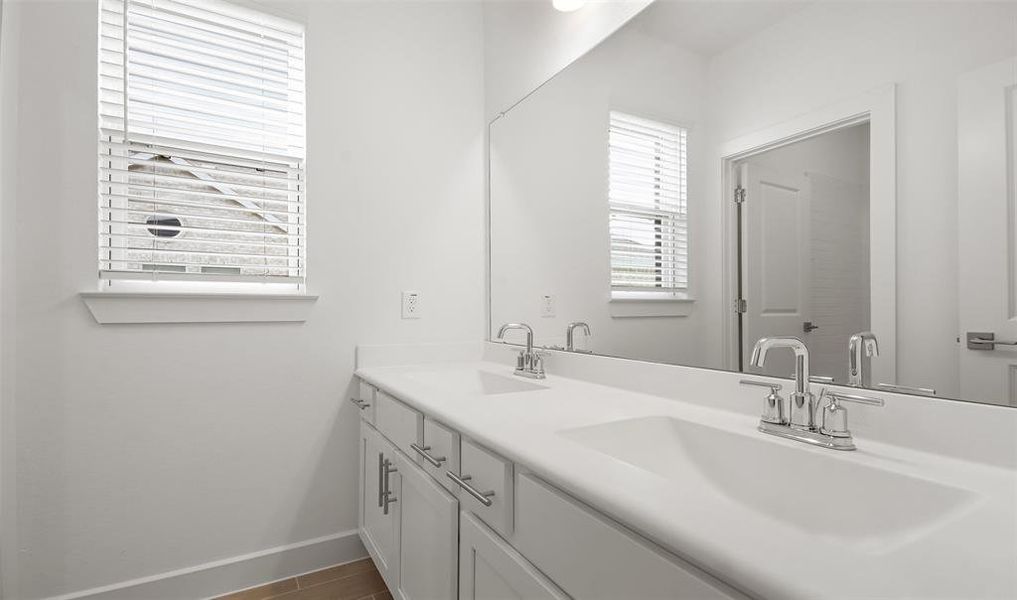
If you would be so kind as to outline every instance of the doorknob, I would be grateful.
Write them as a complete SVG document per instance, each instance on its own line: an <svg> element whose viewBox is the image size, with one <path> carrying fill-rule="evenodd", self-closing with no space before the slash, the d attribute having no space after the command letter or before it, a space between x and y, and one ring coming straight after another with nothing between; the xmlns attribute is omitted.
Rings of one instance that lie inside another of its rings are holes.
<svg viewBox="0 0 1017 600"><path fill-rule="evenodd" d="M803 332L808 333L814 330L819 328L819 326L814 324L810 321L804 321L803 324Z"/></svg>
<svg viewBox="0 0 1017 600"><path fill-rule="evenodd" d="M1017 346L1017 341L1013 341L995 340L995 333L987 332L967 332L966 336L967 348L973 350L994 350L996 345L1013 346Z"/></svg>

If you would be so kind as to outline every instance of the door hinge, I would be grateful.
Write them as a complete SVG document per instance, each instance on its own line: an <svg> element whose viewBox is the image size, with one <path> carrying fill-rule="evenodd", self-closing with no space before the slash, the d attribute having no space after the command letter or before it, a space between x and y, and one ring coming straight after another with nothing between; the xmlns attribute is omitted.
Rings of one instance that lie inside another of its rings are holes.
<svg viewBox="0 0 1017 600"><path fill-rule="evenodd" d="M735 188L734 193L734 200L736 204L741 204L745 202L746 192L745 188L739 185Z"/></svg>
<svg viewBox="0 0 1017 600"><path fill-rule="evenodd" d="M743 313L747 312L747 300L740 298L734 301L734 309L736 313Z"/></svg>

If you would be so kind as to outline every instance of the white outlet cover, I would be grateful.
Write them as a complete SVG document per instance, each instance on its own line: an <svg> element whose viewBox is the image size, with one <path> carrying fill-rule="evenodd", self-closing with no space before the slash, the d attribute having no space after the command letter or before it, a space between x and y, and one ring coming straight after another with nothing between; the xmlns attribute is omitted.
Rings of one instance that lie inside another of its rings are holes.
<svg viewBox="0 0 1017 600"><path fill-rule="evenodd" d="M541 297L541 317L550 318L555 316L555 299L553 295L546 294Z"/></svg>
<svg viewBox="0 0 1017 600"><path fill-rule="evenodd" d="M417 319L421 318L422 309L421 294L419 291L402 291L401 313L402 319Z"/></svg>

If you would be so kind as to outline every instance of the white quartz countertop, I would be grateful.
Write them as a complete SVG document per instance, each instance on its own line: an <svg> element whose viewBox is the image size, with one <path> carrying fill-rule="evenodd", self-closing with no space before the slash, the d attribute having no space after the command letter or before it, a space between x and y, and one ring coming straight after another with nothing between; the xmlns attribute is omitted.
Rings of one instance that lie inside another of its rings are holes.
<svg viewBox="0 0 1017 600"><path fill-rule="evenodd" d="M868 598L1017 598L1017 471L860 439L857 452L837 452L757 433L758 418L684 402L551 375L538 383L547 389L487 395L449 383L484 372L512 377L512 369L500 363L479 362L361 368L356 375L527 469L750 596L778 599ZM931 510L921 496L893 494L865 481L795 494L769 482L795 477L780 460L760 465L747 488L735 492L718 483L707 466L690 467L685 457L672 455L662 446L658 466L651 471L578 442L561 432L593 425L646 417L669 417L721 431L722 438L736 441L719 450L718 465L759 459L737 454L746 447L773 450L776 457L809 452L830 463L806 457L811 463L849 474L858 465L955 490L958 500L936 518L899 528L878 513L922 515ZM840 520L837 506L865 506L873 528L851 527L851 519ZM792 517L805 510L818 526L804 527ZM942 435L974 435L978 432L944 431ZM776 445L762 447L742 436ZM751 495L759 488L758 503Z"/></svg>

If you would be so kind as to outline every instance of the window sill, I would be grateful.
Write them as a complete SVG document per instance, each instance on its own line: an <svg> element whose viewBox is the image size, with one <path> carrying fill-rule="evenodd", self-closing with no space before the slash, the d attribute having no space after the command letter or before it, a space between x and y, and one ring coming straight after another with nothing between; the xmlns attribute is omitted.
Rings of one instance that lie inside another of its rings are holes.
<svg viewBox="0 0 1017 600"><path fill-rule="evenodd" d="M98 323L103 324L203 323L282 322L304 322L318 297L314 295L295 294L209 293L81 292L80 297Z"/></svg>
<svg viewBox="0 0 1017 600"><path fill-rule="evenodd" d="M695 300L688 296L658 295L634 293L612 296L609 302L609 313L612 318L643 318L666 317L688 317L692 312Z"/></svg>

